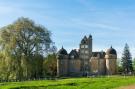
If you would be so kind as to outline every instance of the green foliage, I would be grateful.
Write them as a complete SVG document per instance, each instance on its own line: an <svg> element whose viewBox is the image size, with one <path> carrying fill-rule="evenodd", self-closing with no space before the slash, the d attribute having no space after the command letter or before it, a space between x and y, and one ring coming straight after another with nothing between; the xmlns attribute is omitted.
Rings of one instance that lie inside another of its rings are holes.
<svg viewBox="0 0 135 89"><path fill-rule="evenodd" d="M51 77L56 76L57 70L57 61L56 54L55 53L48 55L45 59L43 64L44 74L46 76L53 76Z"/></svg>
<svg viewBox="0 0 135 89"><path fill-rule="evenodd" d="M123 71L122 64L121 63L121 59L118 58L117 61L117 70L120 75Z"/></svg>
<svg viewBox="0 0 135 89"><path fill-rule="evenodd" d="M132 60L131 54L129 48L128 44L125 44L124 52L123 53L122 58L122 62L123 72L127 74L128 74L128 73L133 71Z"/></svg>
<svg viewBox="0 0 135 89"><path fill-rule="evenodd" d="M135 83L135 77L126 77L126 78L122 76L111 76L109 77L105 77L89 78L71 78L67 79L55 80L48 80L36 81L32 81L18 82L4 83L0 83L0 89L114 89L121 86L124 86Z"/></svg>
<svg viewBox="0 0 135 89"><path fill-rule="evenodd" d="M5 80L12 79L16 79L20 80L25 79L38 78L44 76L42 75L43 69L43 57L46 52L50 49L50 45L52 42L50 36L50 32L44 27L40 25L35 24L33 21L27 18L22 18L24 17L20 18L12 24L11 24L0 29L0 52L1 50L0 57L0 79L7 79Z"/></svg>
<svg viewBox="0 0 135 89"><path fill-rule="evenodd" d="M133 60L133 68L135 71L135 57Z"/></svg>

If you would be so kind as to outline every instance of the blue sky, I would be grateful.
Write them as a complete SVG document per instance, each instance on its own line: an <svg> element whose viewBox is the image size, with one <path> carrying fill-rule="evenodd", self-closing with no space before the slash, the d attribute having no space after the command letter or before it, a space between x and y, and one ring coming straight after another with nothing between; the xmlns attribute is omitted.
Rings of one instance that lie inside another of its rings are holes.
<svg viewBox="0 0 135 89"><path fill-rule="evenodd" d="M60 49L62 45L68 50L68 53L71 49L78 48L79 44L84 35L87 35L92 34L93 38L93 51L99 51L103 50L105 51L112 45L117 51L120 58L125 44L125 42L129 44L132 55L135 57L135 0L0 0L0 27L2 27L11 23L14 22L17 18L22 16L27 17L34 20L36 23L44 25L46 28L52 32L52 38L59 50L59 47Z"/></svg>

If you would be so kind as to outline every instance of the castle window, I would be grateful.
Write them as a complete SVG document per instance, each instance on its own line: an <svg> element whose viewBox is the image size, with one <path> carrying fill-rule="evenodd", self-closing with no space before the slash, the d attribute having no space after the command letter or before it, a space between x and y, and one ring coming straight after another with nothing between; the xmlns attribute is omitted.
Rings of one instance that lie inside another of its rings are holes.
<svg viewBox="0 0 135 89"><path fill-rule="evenodd" d="M74 59L74 55L72 55L71 58Z"/></svg>
<svg viewBox="0 0 135 89"><path fill-rule="evenodd" d="M85 45L85 48L88 48L88 45Z"/></svg>
<svg viewBox="0 0 135 89"><path fill-rule="evenodd" d="M87 54L90 52L86 51L84 52Z"/></svg>
<svg viewBox="0 0 135 89"><path fill-rule="evenodd" d="M86 56L85 55L85 59L88 59L90 57Z"/></svg>
<svg viewBox="0 0 135 89"><path fill-rule="evenodd" d="M84 45L81 45L81 48L84 48Z"/></svg>

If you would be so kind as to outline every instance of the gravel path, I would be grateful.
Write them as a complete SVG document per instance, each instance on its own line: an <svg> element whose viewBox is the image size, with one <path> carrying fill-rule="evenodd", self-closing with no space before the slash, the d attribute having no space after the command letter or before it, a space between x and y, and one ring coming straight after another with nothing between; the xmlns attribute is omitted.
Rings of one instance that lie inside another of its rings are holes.
<svg viewBox="0 0 135 89"><path fill-rule="evenodd" d="M135 84L134 85L124 86L117 89L135 89Z"/></svg>

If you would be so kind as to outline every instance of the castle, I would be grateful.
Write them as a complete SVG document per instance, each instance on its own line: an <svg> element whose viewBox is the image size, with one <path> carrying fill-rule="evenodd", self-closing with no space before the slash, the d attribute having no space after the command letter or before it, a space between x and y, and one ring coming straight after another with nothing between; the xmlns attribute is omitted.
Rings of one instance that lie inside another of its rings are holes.
<svg viewBox="0 0 135 89"><path fill-rule="evenodd" d="M117 53L115 49L111 47L106 51L108 52L102 52L104 51L98 52L92 52L92 35L89 35L89 37L84 36L84 37L81 41L79 49L79 51L75 50L73 50L68 54L66 50L63 47L58 51L57 56L57 75L60 76L80 76L97 75L112 75L116 74L116 67Z"/></svg>

